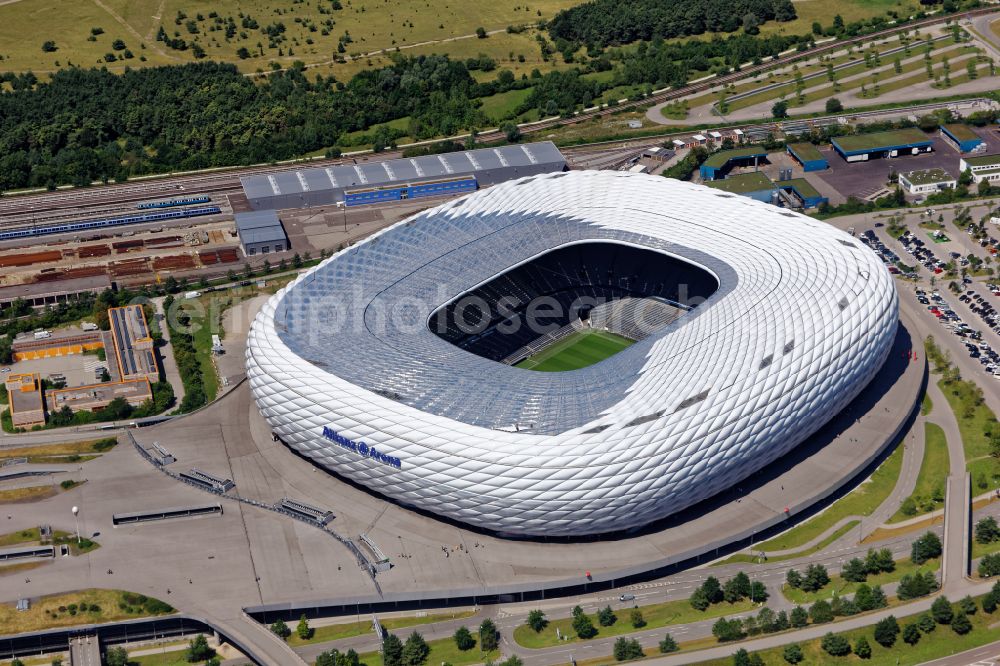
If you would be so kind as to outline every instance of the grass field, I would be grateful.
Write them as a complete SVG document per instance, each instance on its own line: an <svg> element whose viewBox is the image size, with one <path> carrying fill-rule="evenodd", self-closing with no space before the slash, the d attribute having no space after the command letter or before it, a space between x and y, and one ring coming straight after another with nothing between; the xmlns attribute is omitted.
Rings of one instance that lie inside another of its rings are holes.
<svg viewBox="0 0 1000 666"><path fill-rule="evenodd" d="M790 530L767 541L754 546L754 550L767 552L792 549L813 540L840 520L848 516L868 516L888 497L895 485L901 469L904 450L902 446L898 446L869 478L844 497L838 500L821 513L813 517Z"/></svg>
<svg viewBox="0 0 1000 666"><path fill-rule="evenodd" d="M288 645L297 646L346 638L372 633L372 622L368 619L351 622L313 627L313 635L308 639L302 640L295 632L287 638ZM428 614L423 616L413 616L386 618L380 619L380 623L387 630L398 634L397 629L470 617L476 613L472 611L459 611L451 613Z"/></svg>
<svg viewBox="0 0 1000 666"><path fill-rule="evenodd" d="M343 67L349 70L366 61L369 53L420 44L420 52L462 51L461 57L474 56L481 51L498 57L500 44L487 44L494 40L502 43L505 60L510 49L526 57L539 57L539 50L531 34L509 35L503 32L508 25L534 25L537 21L551 18L557 11L576 4L581 0L539 0L529 3L511 0L482 3L463 3L446 0L376 0L372 2L343 2L341 10L330 10L331 3L284 0L107 0L88 2L66 2L62 0L18 0L0 4L0 70L47 72L72 64L86 67L103 65L105 53L125 54L112 48L112 41L122 39L134 58L108 63L110 69L195 61L192 50L171 50L155 38L161 24L168 34L202 46L207 58L237 63L246 72L269 68L271 61L287 67L298 59L308 64L332 62L335 56L358 58ZM272 44L262 29L279 22L284 25L283 39ZM474 37L477 27L501 32L484 40ZM344 34L352 36L345 53L338 54L338 43ZM235 34L227 38L225 24L231 16L236 24ZM44 53L41 46L47 39L55 42L57 50ZM252 17L258 28L243 26L242 16ZM239 48L247 48L251 57L242 60L236 55ZM103 31L91 38L92 27Z"/></svg>
<svg viewBox="0 0 1000 666"><path fill-rule="evenodd" d="M59 595L34 597L29 611L16 611L13 602L0 604L0 626L10 633L17 633L84 624L115 621L120 619L172 613L174 609L164 610L170 607L154 600L117 590L97 589L88 589ZM145 610L143 605L148 605L152 612Z"/></svg>
<svg viewBox="0 0 1000 666"><path fill-rule="evenodd" d="M725 603L714 604L704 611L699 611L693 608L687 598L662 603L640 606L639 609L646 623L641 629L646 630L693 622L753 610L756 606L747 600L740 601L733 604ZM535 649L570 643L586 643L573 631L571 618L562 618L549 621L542 631L536 632L524 623L513 631L513 637L516 643L526 648ZM592 640L636 632L629 620L630 608L614 609L617 619L611 626L601 627L595 615L591 616L592 622L598 632ZM557 636L557 628L564 639L560 640Z"/></svg>
<svg viewBox="0 0 1000 666"><path fill-rule="evenodd" d="M577 332L518 363L517 368L547 372L559 372L580 369L597 363L615 354L633 344L631 340L605 331L586 330Z"/></svg>
<svg viewBox="0 0 1000 666"><path fill-rule="evenodd" d="M925 426L925 450L912 498L916 507L916 512L908 515L900 509L889 519L889 523L903 521L918 515L936 510L943 506L944 489L949 471L949 460L945 435L941 427L936 424L927 422Z"/></svg>

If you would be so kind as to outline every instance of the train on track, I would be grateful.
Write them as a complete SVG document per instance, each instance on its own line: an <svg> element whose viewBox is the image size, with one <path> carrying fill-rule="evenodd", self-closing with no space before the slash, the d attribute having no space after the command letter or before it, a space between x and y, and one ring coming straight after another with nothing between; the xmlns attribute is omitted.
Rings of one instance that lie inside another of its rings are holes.
<svg viewBox="0 0 1000 666"><path fill-rule="evenodd" d="M6 240L39 236L61 233L67 233L92 230L111 227L209 215L221 213L221 209L217 206L198 207L161 212L156 212L117 217L41 225L0 231L0 240Z"/></svg>
<svg viewBox="0 0 1000 666"><path fill-rule="evenodd" d="M207 196L197 196L195 197L181 198L162 201L137 203L136 208L141 209L159 209L210 203L211 199Z"/></svg>

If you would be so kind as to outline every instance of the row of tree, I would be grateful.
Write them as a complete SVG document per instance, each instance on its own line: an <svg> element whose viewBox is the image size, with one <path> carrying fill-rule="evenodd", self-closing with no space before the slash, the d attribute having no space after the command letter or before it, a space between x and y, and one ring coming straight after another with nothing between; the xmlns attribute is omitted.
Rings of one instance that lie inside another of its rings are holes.
<svg viewBox="0 0 1000 666"><path fill-rule="evenodd" d="M795 8L790 0L689 0L683 3L664 3L657 0L633 0L625 4L614 0L593 0L562 11L555 15L548 25L549 34L554 38L576 43L604 46L611 44L624 44L655 37L672 38L702 34L706 32L732 32L752 24L751 31L762 23L771 20L790 21L796 18Z"/></svg>
<svg viewBox="0 0 1000 666"><path fill-rule="evenodd" d="M760 581L751 581L745 572L740 572L723 584L714 576L707 577L699 587L695 589L689 600L692 607L700 611L704 611L714 604L725 602L731 604L747 599L755 603L762 603L766 601L769 595L764 584Z"/></svg>

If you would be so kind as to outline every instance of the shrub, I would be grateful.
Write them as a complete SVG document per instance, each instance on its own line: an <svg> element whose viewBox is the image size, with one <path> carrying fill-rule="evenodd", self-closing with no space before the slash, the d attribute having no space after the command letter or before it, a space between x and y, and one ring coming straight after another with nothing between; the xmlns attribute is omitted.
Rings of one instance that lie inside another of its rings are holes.
<svg viewBox="0 0 1000 666"><path fill-rule="evenodd" d="M533 610L528 613L527 623L534 631L539 632L543 630L547 626L548 622L545 618L544 612L540 610Z"/></svg>
<svg viewBox="0 0 1000 666"><path fill-rule="evenodd" d="M1000 553L991 553L983 556L980 561L977 570L981 577L990 577L1000 574Z"/></svg>
<svg viewBox="0 0 1000 666"><path fill-rule="evenodd" d="M956 634L963 635L972 630L972 624L965 612L960 610L954 614L951 623L951 628Z"/></svg>
<svg viewBox="0 0 1000 666"><path fill-rule="evenodd" d="M990 543L1000 538L1000 527L994 517L990 516L980 519L975 526L975 538L978 543L983 544Z"/></svg>
<svg viewBox="0 0 1000 666"><path fill-rule="evenodd" d="M599 610L597 614L598 622L602 627L612 626L616 622L617 618L609 604L603 608Z"/></svg>
<svg viewBox="0 0 1000 666"><path fill-rule="evenodd" d="M679 650L679 647L674 638L668 633L659 644L659 651L664 654L675 652Z"/></svg>
<svg viewBox="0 0 1000 666"><path fill-rule="evenodd" d="M626 661L640 658L644 656L642 648L638 641L634 639L628 639L624 637L620 637L616 641L613 648L613 655L617 661Z"/></svg>
<svg viewBox="0 0 1000 666"><path fill-rule="evenodd" d="M940 557L942 550L942 544L940 539L934 532L926 532L925 534L913 542L911 549L911 559L913 563L919 565L924 564L927 560Z"/></svg>
<svg viewBox="0 0 1000 666"><path fill-rule="evenodd" d="M922 634L918 626L914 623L911 623L904 626L902 632L902 637L905 642L910 645L914 645L919 642Z"/></svg>
<svg viewBox="0 0 1000 666"><path fill-rule="evenodd" d="M871 649L870 645L865 637L861 635L858 639L855 645L854 652L861 659L869 659L871 656Z"/></svg>
<svg viewBox="0 0 1000 666"><path fill-rule="evenodd" d="M457 648L461 651L466 651L471 649L476 645L475 640L468 628L464 626L457 629L454 635L454 639Z"/></svg>
<svg viewBox="0 0 1000 666"><path fill-rule="evenodd" d="M844 656L851 653L852 649L847 639L842 636L831 633L826 634L821 641L821 646L823 650L832 656Z"/></svg>
<svg viewBox="0 0 1000 666"><path fill-rule="evenodd" d="M874 640L884 647L890 647L895 643L896 639L900 632L900 628L895 617L890 615L876 623L874 629Z"/></svg>
<svg viewBox="0 0 1000 666"><path fill-rule="evenodd" d="M946 597L942 596L936 599L932 604L931 609L931 614L934 620L939 624L950 624L954 616L954 613L950 603Z"/></svg>
<svg viewBox="0 0 1000 666"><path fill-rule="evenodd" d="M790 664L797 664L805 658L799 645L795 644L791 644L784 648L783 657L786 662Z"/></svg>
<svg viewBox="0 0 1000 666"><path fill-rule="evenodd" d="M641 612L639 609L632 609L630 616L630 622L633 628L639 629L646 625L646 621L645 621Z"/></svg>
<svg viewBox="0 0 1000 666"><path fill-rule="evenodd" d="M822 599L815 602L809 609L809 616L815 624L830 622L834 619L834 617L830 603Z"/></svg>

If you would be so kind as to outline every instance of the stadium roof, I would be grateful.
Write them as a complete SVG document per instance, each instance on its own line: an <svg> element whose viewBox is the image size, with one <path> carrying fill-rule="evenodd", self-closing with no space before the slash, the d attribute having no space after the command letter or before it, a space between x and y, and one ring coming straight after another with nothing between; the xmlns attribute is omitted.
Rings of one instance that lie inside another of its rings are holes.
<svg viewBox="0 0 1000 666"><path fill-rule="evenodd" d="M303 274L265 304L252 325L247 346L247 380L262 415L282 441L324 467L400 502L488 529L521 534L570 535L625 530L680 511L727 488L782 457L850 403L879 370L896 336L897 299L893 280L877 256L848 235L824 223L753 200L662 177L613 171L574 171L514 180L425 211L342 251ZM533 372L484 359L444 340L427 327L430 313L535 256L576 243L597 241L635 245L700 266L714 275L720 288L689 313L615 355L586 368L562 373Z"/></svg>
<svg viewBox="0 0 1000 666"><path fill-rule="evenodd" d="M733 175L723 180L710 181L705 183L709 187L737 194L743 194L760 191L774 189L775 185L764 173L760 171Z"/></svg>
<svg viewBox="0 0 1000 666"><path fill-rule="evenodd" d="M709 156L703 164L706 166L718 168L725 166L731 160L757 156L762 157L766 156L767 152L764 148L757 146L737 149L720 151Z"/></svg>
<svg viewBox="0 0 1000 666"><path fill-rule="evenodd" d="M846 152L864 152L886 150L897 147L908 146L914 144L928 144L932 142L931 138L918 128L903 128L905 129L893 130L866 134L848 135L835 137L830 141Z"/></svg>
<svg viewBox="0 0 1000 666"><path fill-rule="evenodd" d="M396 183L414 182L472 174L482 171L521 167L542 163L565 163L565 159L552 142L541 142L477 149L468 151L373 162L362 162L352 165L342 165L320 168L308 168L245 176L240 179L246 194L249 199L281 195L298 194L317 191L375 187Z"/></svg>

